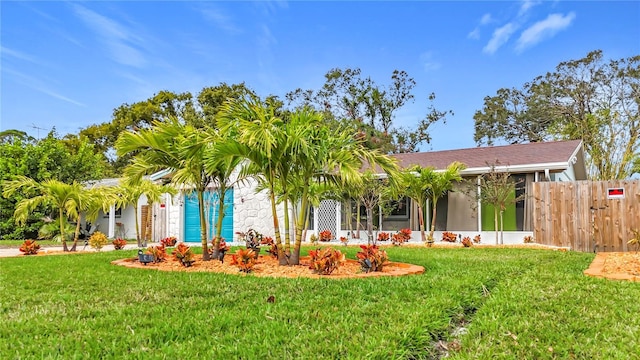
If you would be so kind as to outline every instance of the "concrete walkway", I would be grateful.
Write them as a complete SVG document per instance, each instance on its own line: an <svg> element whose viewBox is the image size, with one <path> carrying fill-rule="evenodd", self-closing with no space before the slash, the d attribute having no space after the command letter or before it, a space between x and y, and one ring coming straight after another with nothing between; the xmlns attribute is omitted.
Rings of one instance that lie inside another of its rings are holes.
<svg viewBox="0 0 640 360"><path fill-rule="evenodd" d="M23 253L19 251L19 246L14 248L0 248L0 257L8 257L23 256ZM40 248L39 253L46 254L50 252L55 252L59 253L63 251L63 246L47 246ZM84 242L79 242L76 247L77 253L90 252L97 252L96 250L87 245L85 248ZM101 252L107 251L111 251L115 250L113 245L109 244L102 248ZM137 249L137 245L135 242L132 244L128 244L125 246L125 250ZM148 243L147 245L150 246L155 244ZM72 247L69 244L68 247Z"/></svg>

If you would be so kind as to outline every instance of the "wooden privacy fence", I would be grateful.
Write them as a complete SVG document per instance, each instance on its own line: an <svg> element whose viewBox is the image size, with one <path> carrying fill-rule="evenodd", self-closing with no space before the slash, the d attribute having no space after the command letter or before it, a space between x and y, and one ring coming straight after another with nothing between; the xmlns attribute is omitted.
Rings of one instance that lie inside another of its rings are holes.
<svg viewBox="0 0 640 360"><path fill-rule="evenodd" d="M586 252L595 251L628 251L635 250L635 246L631 246L626 243L634 236L631 229L640 229L640 181L610 181L546 182L537 182L532 184L533 217L533 229L536 242L543 244L569 247L573 250Z"/></svg>

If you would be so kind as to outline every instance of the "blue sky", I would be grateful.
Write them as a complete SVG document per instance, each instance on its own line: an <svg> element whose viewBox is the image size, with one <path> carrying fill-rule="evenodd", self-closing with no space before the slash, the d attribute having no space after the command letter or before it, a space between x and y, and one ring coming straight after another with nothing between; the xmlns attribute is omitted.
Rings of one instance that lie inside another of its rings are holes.
<svg viewBox="0 0 640 360"><path fill-rule="evenodd" d="M446 124L435 125L431 131L433 142L422 150L441 150L475 146L473 139L473 113L482 108L484 96L493 96L501 87L517 87L553 69L561 61L583 58L590 50L601 49L607 59L618 59L640 54L640 1L532 1L505 1L309 2L305 1L277 2L110 1L80 2L44 1L1 1L0 130L19 129L40 137L55 126L59 134L76 133L87 125L110 121L113 109L122 104L144 100L161 90L196 93L204 87L220 84L244 82L262 96L273 94L281 96L295 88L318 89L324 82L324 73L333 68L357 67L380 84L388 84L393 69L406 70L416 81L415 102L404 107L397 114L395 125L412 126L426 114L428 94L435 92L437 109L455 111Z"/></svg>

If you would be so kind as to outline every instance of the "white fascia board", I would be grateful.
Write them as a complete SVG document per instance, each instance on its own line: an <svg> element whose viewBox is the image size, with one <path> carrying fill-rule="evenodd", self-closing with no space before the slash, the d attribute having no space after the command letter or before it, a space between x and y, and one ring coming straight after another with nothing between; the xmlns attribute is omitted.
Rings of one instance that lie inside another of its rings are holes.
<svg viewBox="0 0 640 360"><path fill-rule="evenodd" d="M171 169L167 168L167 169L162 170L150 175L149 178L152 181L156 181L172 173L173 172Z"/></svg>
<svg viewBox="0 0 640 360"><path fill-rule="evenodd" d="M554 170L567 170L571 165L567 162L557 162L555 163L527 164L522 165L502 166L497 166L493 169L498 172L523 173L529 173L537 171L544 171L545 169ZM469 168L465 169L460 172L461 175L478 175L487 173L491 171L491 167L481 167Z"/></svg>

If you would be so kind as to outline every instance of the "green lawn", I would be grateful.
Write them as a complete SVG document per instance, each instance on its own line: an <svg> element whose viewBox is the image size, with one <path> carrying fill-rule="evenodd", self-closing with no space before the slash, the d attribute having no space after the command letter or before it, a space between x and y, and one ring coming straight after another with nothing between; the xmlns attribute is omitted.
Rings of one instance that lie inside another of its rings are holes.
<svg viewBox="0 0 640 360"><path fill-rule="evenodd" d="M581 274L593 258L592 254L521 249L464 249L390 248L390 260L418 264L426 267L423 275L342 280L312 279L272 279L209 273L170 273L112 266L110 260L134 255L135 251L0 259L0 353L2 358L47 358L232 359L434 359L445 354L441 344L452 350L449 357L456 359L543 359L547 358L638 359L640 351L640 283L618 282L586 277ZM456 337L452 333L462 325L469 331ZM352 259L357 249L349 247L348 254ZM275 303L265 301L271 295L275 296Z"/></svg>

